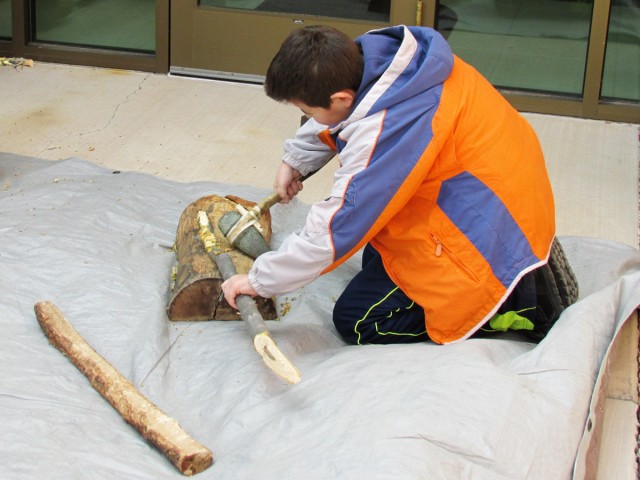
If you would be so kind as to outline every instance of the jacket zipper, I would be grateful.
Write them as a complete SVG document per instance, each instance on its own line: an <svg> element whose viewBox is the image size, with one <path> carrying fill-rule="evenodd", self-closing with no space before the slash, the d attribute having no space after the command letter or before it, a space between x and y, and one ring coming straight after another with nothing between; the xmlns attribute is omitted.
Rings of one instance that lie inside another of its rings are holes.
<svg viewBox="0 0 640 480"><path fill-rule="evenodd" d="M441 257L443 250L451 260L457 265L472 279L477 282L479 282L479 277L456 256L451 250L447 248L437 236L431 233L430 235L432 239L436 244L435 255L437 257Z"/></svg>

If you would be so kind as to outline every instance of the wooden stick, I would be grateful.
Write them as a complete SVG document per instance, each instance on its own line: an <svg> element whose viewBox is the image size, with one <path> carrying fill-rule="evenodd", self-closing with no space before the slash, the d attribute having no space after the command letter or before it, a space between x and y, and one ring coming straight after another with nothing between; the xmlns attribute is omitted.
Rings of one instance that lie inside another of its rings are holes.
<svg viewBox="0 0 640 480"><path fill-rule="evenodd" d="M297 384L302 380L299 370L281 351L270 334L253 298L247 295L238 295L235 300L243 320L249 329L255 349L269 368L275 373L290 384ZM233 260L226 251L222 250L217 244L217 240L211 230L211 226L207 212L198 211L198 220L200 227L199 236L206 250L219 271L223 279L227 280L237 273Z"/></svg>
<svg viewBox="0 0 640 480"><path fill-rule="evenodd" d="M253 298L247 295L238 295L236 298L236 303L243 319L249 330L255 349L262 358L265 363L272 371L291 384L298 384L301 380L301 375L299 371L287 357L281 351L267 329L267 326L259 311ZM223 253L216 255L209 253L216 264L222 276L225 280L236 274L235 267L231 258L228 253Z"/></svg>
<svg viewBox="0 0 640 480"><path fill-rule="evenodd" d="M121 414L124 419L141 433L143 437L154 445L185 475L196 474L208 468L213 462L212 453L205 447L191 438L179 425L177 421L168 416L146 398L123 376L91 347L64 317L58 308L50 302L38 302L34 307L38 322L52 345L62 352L89 380L95 389Z"/></svg>

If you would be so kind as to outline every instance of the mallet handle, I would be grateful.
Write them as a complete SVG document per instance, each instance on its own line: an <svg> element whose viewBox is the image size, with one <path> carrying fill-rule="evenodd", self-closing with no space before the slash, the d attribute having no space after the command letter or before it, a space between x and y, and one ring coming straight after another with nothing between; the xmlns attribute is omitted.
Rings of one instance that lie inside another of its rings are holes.
<svg viewBox="0 0 640 480"><path fill-rule="evenodd" d="M259 212L263 212L269 209L276 204L282 199L277 192L278 191L273 191L270 195L263 199L256 205L259 210ZM296 180L303 182L310 177L315 174L318 170L316 170L311 172L306 175L300 177Z"/></svg>

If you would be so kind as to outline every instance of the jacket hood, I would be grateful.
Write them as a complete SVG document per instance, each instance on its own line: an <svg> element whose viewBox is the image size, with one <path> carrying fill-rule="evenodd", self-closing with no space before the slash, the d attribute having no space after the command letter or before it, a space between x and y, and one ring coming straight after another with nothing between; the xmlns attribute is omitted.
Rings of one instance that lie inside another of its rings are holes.
<svg viewBox="0 0 640 480"><path fill-rule="evenodd" d="M445 81L449 76L453 66L453 55L450 47L444 38L436 31L430 28L418 27L409 27L401 25L369 32L357 38L356 43L361 47L365 65L362 82L356 96L356 106L348 123L405 101Z"/></svg>

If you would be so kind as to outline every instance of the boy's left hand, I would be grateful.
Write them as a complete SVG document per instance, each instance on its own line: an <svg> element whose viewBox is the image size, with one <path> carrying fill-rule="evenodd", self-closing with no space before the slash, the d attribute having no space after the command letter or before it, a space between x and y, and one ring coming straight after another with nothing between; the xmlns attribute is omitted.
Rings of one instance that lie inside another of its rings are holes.
<svg viewBox="0 0 640 480"><path fill-rule="evenodd" d="M235 299L239 294L244 294L256 297L257 293L253 288L249 282L247 274L237 274L220 284L225 298L231 307L238 310Z"/></svg>

